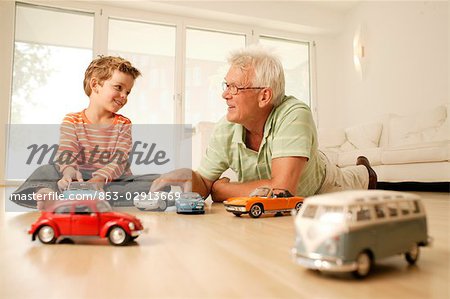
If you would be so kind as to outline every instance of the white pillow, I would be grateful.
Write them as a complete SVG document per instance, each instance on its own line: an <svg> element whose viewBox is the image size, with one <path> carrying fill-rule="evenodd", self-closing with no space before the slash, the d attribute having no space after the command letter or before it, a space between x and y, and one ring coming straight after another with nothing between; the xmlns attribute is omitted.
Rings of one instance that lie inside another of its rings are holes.
<svg viewBox="0 0 450 299"><path fill-rule="evenodd" d="M348 141L345 142L345 143L341 145L340 150L340 151L345 152L355 150L356 148L353 144Z"/></svg>
<svg viewBox="0 0 450 299"><path fill-rule="evenodd" d="M422 140L428 142L441 141L446 140L450 140L450 123L447 117L444 123L440 126L438 127L434 127L426 129L421 132L422 136Z"/></svg>
<svg viewBox="0 0 450 299"><path fill-rule="evenodd" d="M445 121L447 117L447 111L446 106L442 105L432 109L423 111L419 113L416 115L417 127L420 131L432 128L437 128L441 126Z"/></svg>
<svg viewBox="0 0 450 299"><path fill-rule="evenodd" d="M409 144L420 143L421 141L421 136L419 131L417 128L417 121L416 117L406 116L395 116L390 119L389 124L389 146L397 146Z"/></svg>
<svg viewBox="0 0 450 299"><path fill-rule="evenodd" d="M441 105L432 109L425 110L415 114L407 116L396 116L391 118L389 122L389 146L399 146L439 140L444 140L448 139L443 135L448 134L447 127L447 108L445 105Z"/></svg>
<svg viewBox="0 0 450 299"><path fill-rule="evenodd" d="M382 130L382 123L368 123L347 128L345 131L346 135L348 141L353 144L356 148L361 149L371 148L378 147L381 134Z"/></svg>

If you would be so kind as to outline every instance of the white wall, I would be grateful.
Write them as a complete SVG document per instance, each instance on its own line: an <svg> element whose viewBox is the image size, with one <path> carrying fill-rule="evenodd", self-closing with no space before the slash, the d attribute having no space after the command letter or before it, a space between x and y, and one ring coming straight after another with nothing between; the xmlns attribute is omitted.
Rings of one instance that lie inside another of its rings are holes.
<svg viewBox="0 0 450 299"><path fill-rule="evenodd" d="M336 102L338 89L337 83L338 69L338 61L341 59L340 54L337 50L337 46L339 42L338 36L334 35L326 35L315 39L316 48L315 46L316 56L315 64L316 72L316 89L317 95L315 101L317 118L316 123L317 126L327 128L333 127L337 124L341 123L342 113L336 113L340 108L337 101Z"/></svg>
<svg viewBox="0 0 450 299"><path fill-rule="evenodd" d="M379 119L383 114L390 113L402 114L417 113L426 108L449 102L449 52L448 43L449 37L448 2L434 2L363 2L348 13L342 34L338 35L333 50L333 43L325 44L326 50L335 52L335 55L318 54L319 65L335 59L335 70L318 67L318 71L330 71L335 77L335 82L319 80L319 109L320 127L344 127L355 124ZM362 81L354 69L352 44L355 31L361 24L363 28L366 67ZM332 90L336 92L335 96L332 95Z"/></svg>

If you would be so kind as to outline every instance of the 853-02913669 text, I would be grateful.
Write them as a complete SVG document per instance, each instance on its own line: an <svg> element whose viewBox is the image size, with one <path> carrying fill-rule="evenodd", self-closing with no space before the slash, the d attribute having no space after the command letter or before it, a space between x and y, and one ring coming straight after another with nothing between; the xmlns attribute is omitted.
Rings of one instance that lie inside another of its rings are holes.
<svg viewBox="0 0 450 299"><path fill-rule="evenodd" d="M129 200L127 201L135 200L139 198L147 198L144 200L178 200L182 194L179 192L152 192L148 193L142 192L127 192L123 193L107 191L94 191L89 193L73 193L69 194L59 193L46 194L45 200L50 200L104 200L111 201L122 200L120 201ZM29 194L12 194L15 200L44 200L44 194L34 193L34 192Z"/></svg>

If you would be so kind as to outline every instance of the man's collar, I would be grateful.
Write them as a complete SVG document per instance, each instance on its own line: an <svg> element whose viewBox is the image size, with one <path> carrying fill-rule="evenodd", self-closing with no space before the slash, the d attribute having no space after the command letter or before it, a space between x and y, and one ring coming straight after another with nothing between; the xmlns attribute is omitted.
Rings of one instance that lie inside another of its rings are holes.
<svg viewBox="0 0 450 299"><path fill-rule="evenodd" d="M235 143L245 143L243 139L244 135L244 127L240 124L235 124L234 129L233 137L232 138L232 142Z"/></svg>

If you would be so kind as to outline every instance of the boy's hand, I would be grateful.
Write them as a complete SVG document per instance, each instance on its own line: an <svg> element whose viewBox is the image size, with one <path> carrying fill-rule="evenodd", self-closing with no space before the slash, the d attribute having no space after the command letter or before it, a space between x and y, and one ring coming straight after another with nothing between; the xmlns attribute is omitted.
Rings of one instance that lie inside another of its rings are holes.
<svg viewBox="0 0 450 299"><path fill-rule="evenodd" d="M57 184L59 189L62 191L67 189L70 182L74 181L72 180L76 180L79 182L83 182L82 174L78 171L72 167L67 167L63 172L63 177L59 180Z"/></svg>
<svg viewBox="0 0 450 299"><path fill-rule="evenodd" d="M93 176L88 182L94 183L98 185L99 190L104 191L103 187L104 187L106 180L104 177L100 176Z"/></svg>

